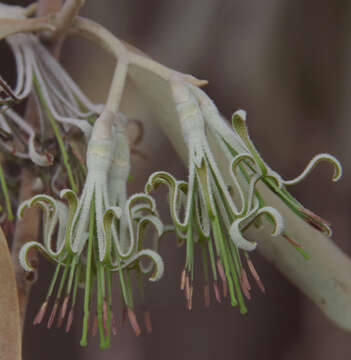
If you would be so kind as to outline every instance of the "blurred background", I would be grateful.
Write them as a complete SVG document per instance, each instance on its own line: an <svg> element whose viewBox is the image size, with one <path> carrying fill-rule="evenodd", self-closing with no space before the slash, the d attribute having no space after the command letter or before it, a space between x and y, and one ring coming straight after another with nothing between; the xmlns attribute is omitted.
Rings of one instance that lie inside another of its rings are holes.
<svg viewBox="0 0 351 360"><path fill-rule="evenodd" d="M206 91L227 118L239 107L248 111L248 125L254 142L267 162L285 178L291 178L298 174L315 154L325 152L335 155L344 165L344 176L340 183L332 184L330 166L319 166L306 181L291 190L306 207L332 222L334 231L333 240L350 255L350 201L351 103L351 2L346 0L333 1L323 0L265 0L232 1L218 0L139 1L133 0L87 0L81 14L101 23L120 38L134 45L156 60L170 67L209 81ZM99 350L96 338L91 338L86 350L79 347L81 321L78 314L70 334L66 335L62 329L46 330L45 326L33 327L32 320L45 296L52 269L44 260L40 265L40 279L33 287L24 334L24 360L54 359L168 359L211 359L224 357L247 360L256 359L349 359L351 355L351 335L337 328L311 303L256 252L253 258L267 289L266 296L254 290L248 314L243 316L228 304L215 304L212 296L210 310L203 307L201 275L199 273L192 312L186 310L184 298L179 289L180 274L184 264L184 249L177 249L174 237L169 236L161 250L167 269L164 277L158 284L146 283L145 292L153 323L153 334L135 337L128 324L118 323L118 336L113 338L111 350ZM152 171L162 169L173 172L177 177L186 179L186 170L165 136L152 122L153 112L130 82L123 100L123 112L144 123L144 136L137 148L147 157L133 156L132 180L129 186L130 193L141 191L146 180ZM62 60L71 75L94 101L104 102L112 74L114 62L112 58L93 45L83 40L70 37L64 45ZM166 212L167 206L163 192L158 201L160 211ZM9 65L9 57L1 57L1 67ZM131 139L136 136L136 129L130 126ZM121 318L118 301L114 313ZM136 311L141 320L142 311ZM120 299L116 290L115 299Z"/></svg>

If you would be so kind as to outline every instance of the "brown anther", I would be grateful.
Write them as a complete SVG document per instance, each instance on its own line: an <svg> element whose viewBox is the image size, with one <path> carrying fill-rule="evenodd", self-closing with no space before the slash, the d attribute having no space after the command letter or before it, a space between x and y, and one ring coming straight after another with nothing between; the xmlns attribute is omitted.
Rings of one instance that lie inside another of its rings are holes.
<svg viewBox="0 0 351 360"><path fill-rule="evenodd" d="M257 284L262 293L265 293L266 292L265 287L262 281L260 280L262 279L258 279L257 282Z"/></svg>
<svg viewBox="0 0 351 360"><path fill-rule="evenodd" d="M46 300L41 306L35 317L33 321L33 325L36 325L41 323L44 317L48 306L48 302Z"/></svg>
<svg viewBox="0 0 351 360"><path fill-rule="evenodd" d="M136 336L139 336L141 334L141 330L139 325L135 314L133 310L132 310L129 306L127 310L129 321L134 331Z"/></svg>
<svg viewBox="0 0 351 360"><path fill-rule="evenodd" d="M190 280L188 275L186 275L185 282L185 296L187 300L189 299L190 291Z"/></svg>
<svg viewBox="0 0 351 360"><path fill-rule="evenodd" d="M228 294L228 288L226 279L222 279L222 285L223 297L226 298Z"/></svg>
<svg viewBox="0 0 351 360"><path fill-rule="evenodd" d="M188 310L192 310L192 304L193 290L193 286L190 286L189 289L189 293L187 301L187 308Z"/></svg>
<svg viewBox="0 0 351 360"><path fill-rule="evenodd" d="M216 265L217 265L218 272L220 276L222 279L225 278L225 273L221 262L220 259L217 259Z"/></svg>
<svg viewBox="0 0 351 360"><path fill-rule="evenodd" d="M215 295L215 297L218 303L221 303L221 299L220 292L219 290L217 281L214 281L213 284L214 291Z"/></svg>
<svg viewBox="0 0 351 360"><path fill-rule="evenodd" d="M310 210L303 207L300 207L299 210L300 211L308 217L320 223L322 223L328 226L331 226L331 223L328 221L317 215L313 212Z"/></svg>
<svg viewBox="0 0 351 360"><path fill-rule="evenodd" d="M70 330L73 322L73 309L71 309L68 315L66 326L65 330L67 334Z"/></svg>
<svg viewBox="0 0 351 360"><path fill-rule="evenodd" d="M283 237L294 246L299 248L302 249L302 245L297 242L297 241L292 238L288 236L287 236L284 232Z"/></svg>
<svg viewBox="0 0 351 360"><path fill-rule="evenodd" d="M307 223L318 231L323 233L325 230L319 223L314 221L311 219L307 219L306 221Z"/></svg>
<svg viewBox="0 0 351 360"><path fill-rule="evenodd" d="M65 296L64 300L61 307L60 314L58 319L57 326L59 328L61 327L66 313L69 299L69 295Z"/></svg>
<svg viewBox="0 0 351 360"><path fill-rule="evenodd" d="M209 308L210 306L210 295L209 286L210 285L206 284L204 286L204 304L206 308Z"/></svg>
<svg viewBox="0 0 351 360"><path fill-rule="evenodd" d="M218 272L220 276L222 283L223 297L226 298L228 294L228 289L227 282L224 270L221 262L220 259L217 259L217 266Z"/></svg>
<svg viewBox="0 0 351 360"><path fill-rule="evenodd" d="M55 318L56 313L58 308L58 304L57 299L54 305L51 313L47 324L47 328L49 329L51 328Z"/></svg>
<svg viewBox="0 0 351 360"><path fill-rule="evenodd" d="M257 284L261 291L261 292L265 293L265 288L254 266L251 260L249 259L247 259L247 263L251 273L255 280Z"/></svg>
<svg viewBox="0 0 351 360"><path fill-rule="evenodd" d="M184 290L185 287L186 271L184 268L182 272L181 273L180 289L183 290Z"/></svg>
<svg viewBox="0 0 351 360"><path fill-rule="evenodd" d="M147 308L144 312L144 322L147 332L147 333L151 334L152 332L152 328L151 315L149 310Z"/></svg>
<svg viewBox="0 0 351 360"><path fill-rule="evenodd" d="M96 336L98 328L98 319L97 315L95 315L92 327L92 335L93 337Z"/></svg>
<svg viewBox="0 0 351 360"><path fill-rule="evenodd" d="M250 292L251 289L251 285L248 279L247 273L245 269L243 267L241 270L241 275L243 280L246 284L247 287Z"/></svg>
<svg viewBox="0 0 351 360"><path fill-rule="evenodd" d="M249 300L251 299L251 295L250 293L251 287L249 282L247 276L246 272L244 268L241 268L241 271L240 282L242 290L246 298Z"/></svg>
<svg viewBox="0 0 351 360"><path fill-rule="evenodd" d="M108 310L106 301L104 299L103 306L103 324L106 337L107 336L108 336L109 331L108 326Z"/></svg>

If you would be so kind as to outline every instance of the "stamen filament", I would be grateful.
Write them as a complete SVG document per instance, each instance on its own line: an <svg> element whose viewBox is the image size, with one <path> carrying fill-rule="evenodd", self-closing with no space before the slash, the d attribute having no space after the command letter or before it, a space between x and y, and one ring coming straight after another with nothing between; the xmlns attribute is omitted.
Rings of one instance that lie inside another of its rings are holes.
<svg viewBox="0 0 351 360"><path fill-rule="evenodd" d="M92 259L94 234L95 224L95 216L94 197L93 197L90 208L89 234L87 255L86 264L85 286L84 301L84 313L83 322L82 337L80 342L81 346L87 346L87 338L89 321L90 307L91 280L92 270Z"/></svg>
<svg viewBox="0 0 351 360"><path fill-rule="evenodd" d="M72 190L77 193L78 189L74 179L73 174L71 167L69 163L69 158L62 138L57 124L55 119L48 106L46 102L43 94L40 88L39 83L34 74L33 75L33 80L34 86L38 94L39 99L43 108L46 113L55 135L62 155L63 162L66 168L68 177Z"/></svg>
<svg viewBox="0 0 351 360"><path fill-rule="evenodd" d="M9 195L8 188L6 183L4 174L2 166L0 160L0 182L2 190L5 200L6 207L8 220L12 222L14 220L14 216L12 210L11 203Z"/></svg>

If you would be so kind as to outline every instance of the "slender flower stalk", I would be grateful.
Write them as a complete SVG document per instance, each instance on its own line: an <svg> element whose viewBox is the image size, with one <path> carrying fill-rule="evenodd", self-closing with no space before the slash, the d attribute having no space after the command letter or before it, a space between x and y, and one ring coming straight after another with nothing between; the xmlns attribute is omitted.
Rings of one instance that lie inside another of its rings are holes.
<svg viewBox="0 0 351 360"><path fill-rule="evenodd" d="M8 220L12 222L14 218L12 209L11 202L9 194L8 187L6 181L4 172L2 166L1 161L0 164L0 186L3 194L3 198L5 199L6 208L7 212L7 216ZM1 224L1 220L0 222Z"/></svg>

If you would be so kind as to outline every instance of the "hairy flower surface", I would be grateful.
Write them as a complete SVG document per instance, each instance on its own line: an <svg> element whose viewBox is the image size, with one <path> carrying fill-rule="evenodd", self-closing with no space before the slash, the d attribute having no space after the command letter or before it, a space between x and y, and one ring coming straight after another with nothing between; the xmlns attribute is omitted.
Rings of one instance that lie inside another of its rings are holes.
<svg viewBox="0 0 351 360"><path fill-rule="evenodd" d="M37 248L56 264L56 270L45 301L34 320L35 324L42 322L60 272L62 272L52 312L48 321L48 327L52 326L57 312L59 311L57 325L61 326L65 317L70 300L72 305L67 317L66 332L71 327L76 299L77 286L80 282L85 287L83 331L81 345L86 346L88 329L93 302L92 293L96 286L96 318L93 322L92 329L93 333L99 331L101 347L109 347L110 333L116 331L112 311L112 272L118 272L124 301L130 321L136 333L140 334L140 328L133 310L133 300L131 284L131 272L135 272L140 280L143 274L153 273L149 280L155 281L160 279L163 273L163 261L154 250L143 248L143 236L148 224L152 224L156 231L156 236L161 237L163 230L163 226L158 217L153 198L144 194L136 194L127 199L126 194L126 183L129 171L129 151L123 147L128 145L120 125L113 125L116 118L111 112L105 111L96 121L89 141L87 153L87 175L85 185L79 198L72 190L63 190L60 197L68 201L68 207L60 201L46 195L38 195L23 203L18 212L20 218L27 207L38 205L44 209L43 228L44 243L32 242L25 244L21 250L20 259L22 266L29 271L33 270L31 265L27 260L28 251L32 248ZM142 256L152 260L147 266L142 262ZM61 309L58 309L63 295L64 287L66 287ZM121 183L116 182L116 169L119 175ZM124 173L120 168L127 166ZM115 194L111 199L108 194ZM117 191L111 189L116 185Z"/></svg>
<svg viewBox="0 0 351 360"><path fill-rule="evenodd" d="M306 256L301 246L286 233L282 216L275 208L266 205L257 187L258 182L265 183L293 209L297 214L320 230L330 235L330 229L327 223L297 202L284 187L301 181L313 168L317 163L323 160L331 162L335 167L334 182L341 177L341 166L335 158L327 154L320 154L314 158L300 176L290 181L285 181L264 162L248 136L245 119L247 115L241 109L233 115L233 130L227 126L213 103L202 90L179 79L173 79L171 83L172 92L179 118L184 141L188 150L189 177L187 182L176 180L171 174L164 172L157 172L151 175L146 186L146 192L150 192L161 184L166 184L169 188L170 211L178 237L186 243L186 262L181 278L181 289L184 289L188 308L191 309L194 277L194 245L200 245L205 277L204 293L205 305L209 306L209 281L208 258L212 269L215 298L220 302L221 298L217 281L221 278L223 294L226 298L228 289L232 306L239 304L241 313L247 313L243 293L247 299L251 298L250 291L251 287L243 263L245 259L252 275L261 290L266 291L250 259L249 253L255 249L258 244L245 238L244 231L252 225L260 226L263 217L274 225L272 236L283 235L299 251ZM228 162L220 164L216 161L216 152L223 152Z"/></svg>
<svg viewBox="0 0 351 360"><path fill-rule="evenodd" d="M26 209L38 205L43 211L43 241L30 241L23 246L18 259L26 271L35 270L28 254L34 247L55 264L55 271L45 299L34 319L34 325L43 321L50 303L54 303L46 324L49 329L55 322L60 328L66 320L66 333L70 330L76 310L78 287L84 288L82 337L81 345L86 347L89 329L94 336L98 332L102 349L109 346L111 333L116 334L116 321L112 309L112 277L115 273L119 280L123 309L136 335L142 332L134 310L139 299L144 304L144 324L149 333L152 329L150 313L145 304L142 280L148 274L150 282L160 280L164 271L164 264L158 252L160 240L167 231L174 231L180 245L186 244L186 257L179 287L185 292L187 308L191 310L195 281L195 250L200 247L204 278L204 302L206 307L210 306L210 290L211 286L218 302L229 296L232 306L238 306L242 315L247 312L246 299L251 299L251 288L247 268L263 293L265 288L249 256L260 244L251 240L245 232L252 226L259 228L266 221L273 227L272 236L280 236L308 259L302 244L292 238L285 227L283 217L277 209L267 204L260 191L264 185L275 193L295 214L328 236L332 233L329 224L302 205L287 191L287 187L303 180L320 161L328 161L334 166L333 182L339 180L343 172L338 160L328 154L319 154L313 158L302 173L293 180L285 180L266 164L249 137L245 111L239 110L232 115L232 127L228 126L211 100L198 86L208 83L167 68L131 50L102 27L82 18L66 22L73 25L73 31L99 42L118 59L105 106L94 104L83 93L68 74L41 43L39 37L29 33L11 35L5 38L14 54L17 76L13 89L0 75L0 185L5 201L0 203L0 222L12 220L11 195L17 192L15 187L10 190L6 182L9 177L2 165L3 159L14 161L14 165L30 164L44 192L22 203L17 210L18 218L22 218ZM185 145L188 156L188 180L182 182L166 171L157 171L149 177L144 193L127 196L127 185L130 169L130 148L125 129L126 117L119 110L128 74L132 76L138 67L168 82L178 122L171 124L169 132L180 130L180 143ZM168 197L173 225L163 226L151 193L161 185L168 186ZM38 115L38 126L29 123L11 107L32 94ZM24 8L0 4L0 17L25 22L35 9L35 5ZM63 10L49 16L47 25L55 34L67 29L60 29L60 16L69 16ZM153 243L149 249L144 243L144 239L151 234ZM138 282L138 300L133 291L133 280Z"/></svg>

